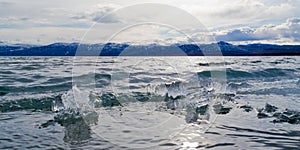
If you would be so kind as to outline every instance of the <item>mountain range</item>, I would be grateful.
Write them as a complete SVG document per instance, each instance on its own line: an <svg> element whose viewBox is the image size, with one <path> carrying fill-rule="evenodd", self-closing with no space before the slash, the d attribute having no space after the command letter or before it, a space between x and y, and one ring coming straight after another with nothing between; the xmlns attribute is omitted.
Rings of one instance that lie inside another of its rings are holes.
<svg viewBox="0 0 300 150"><path fill-rule="evenodd" d="M18 44L6 44L0 41L0 56L187 56L217 56L221 55L226 56L270 56L293 55L300 55L300 45L286 45L264 44L235 45L222 41L217 43L207 44L194 45L196 44L178 44L178 43L166 46L164 45L153 44L145 45L133 45L126 43L117 43L95 44L64 43L55 43L48 45L40 45Z"/></svg>

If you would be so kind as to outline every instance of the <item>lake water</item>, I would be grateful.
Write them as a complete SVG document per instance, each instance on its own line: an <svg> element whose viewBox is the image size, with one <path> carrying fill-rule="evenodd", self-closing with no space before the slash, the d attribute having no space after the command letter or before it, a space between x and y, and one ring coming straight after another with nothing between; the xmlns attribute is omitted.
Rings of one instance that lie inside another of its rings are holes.
<svg viewBox="0 0 300 150"><path fill-rule="evenodd" d="M268 57L0 57L0 149L143 149L300 149L300 57L285 56L281 57L273 57Z"/></svg>

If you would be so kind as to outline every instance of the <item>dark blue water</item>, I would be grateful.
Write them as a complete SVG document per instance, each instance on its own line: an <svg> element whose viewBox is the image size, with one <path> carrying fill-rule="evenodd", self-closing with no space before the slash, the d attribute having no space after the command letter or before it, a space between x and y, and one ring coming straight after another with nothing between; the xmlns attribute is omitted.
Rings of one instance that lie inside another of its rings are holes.
<svg viewBox="0 0 300 150"><path fill-rule="evenodd" d="M300 143L300 57L287 57L141 57L0 57L0 149L135 149L139 148L146 149L300 149Z"/></svg>

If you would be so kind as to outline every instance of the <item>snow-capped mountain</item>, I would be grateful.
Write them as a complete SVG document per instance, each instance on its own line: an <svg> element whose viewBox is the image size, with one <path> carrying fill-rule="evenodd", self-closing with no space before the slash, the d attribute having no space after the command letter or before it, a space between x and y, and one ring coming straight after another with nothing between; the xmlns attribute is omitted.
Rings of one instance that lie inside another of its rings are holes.
<svg viewBox="0 0 300 150"><path fill-rule="evenodd" d="M191 56L213 56L217 55L230 56L251 56L274 55L300 55L300 45L283 45L261 44L235 45L222 41L217 43L196 45L194 44L182 44L178 43L168 46L155 44L143 45L131 45L127 43L117 43L95 44L64 43L55 43L47 45L42 45L12 44L8 44L4 42L0 42L0 56L73 56L77 55L86 56L117 56L121 55L126 56Z"/></svg>

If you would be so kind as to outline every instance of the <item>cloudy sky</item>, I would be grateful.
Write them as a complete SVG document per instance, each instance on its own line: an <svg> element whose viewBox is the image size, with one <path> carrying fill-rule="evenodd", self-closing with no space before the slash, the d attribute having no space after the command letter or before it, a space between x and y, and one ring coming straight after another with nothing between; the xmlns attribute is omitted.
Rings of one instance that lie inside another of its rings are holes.
<svg viewBox="0 0 300 150"><path fill-rule="evenodd" d="M300 8L300 0L234 0L230 1L220 0L161 0L157 1L151 0L144 0L143 3L139 0L67 0L63 1L57 0L45 0L41 1L31 0L0 0L0 41L7 43L47 44L57 42L73 42L96 43L111 41L117 42L170 43L195 41L196 42L203 42L208 38L212 38L217 41L227 41L233 43L266 43L289 44L300 44ZM150 3L157 3L163 6L155 5L155 8L146 6ZM144 4L139 9L132 6ZM146 22L152 22L152 24L146 24ZM202 24L197 25L198 21Z"/></svg>

